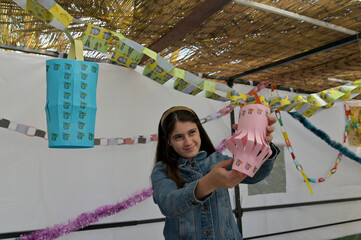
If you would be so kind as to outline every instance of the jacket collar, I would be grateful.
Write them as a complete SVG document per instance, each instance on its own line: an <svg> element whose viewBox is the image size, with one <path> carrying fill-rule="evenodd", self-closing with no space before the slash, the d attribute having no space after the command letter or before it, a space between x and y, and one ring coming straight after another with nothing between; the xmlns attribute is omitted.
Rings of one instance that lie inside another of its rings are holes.
<svg viewBox="0 0 361 240"><path fill-rule="evenodd" d="M202 151L199 152L193 159L193 161L197 161L201 159L203 159L207 156L207 152L202 150ZM188 159L184 159L186 158L179 157L178 160L179 165L182 166L187 165L185 164L192 162Z"/></svg>

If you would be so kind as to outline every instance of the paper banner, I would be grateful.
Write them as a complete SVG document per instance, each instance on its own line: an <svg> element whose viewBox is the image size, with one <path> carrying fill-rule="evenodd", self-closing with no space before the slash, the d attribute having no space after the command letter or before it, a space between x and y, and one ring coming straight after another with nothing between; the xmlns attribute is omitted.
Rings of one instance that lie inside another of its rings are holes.
<svg viewBox="0 0 361 240"><path fill-rule="evenodd" d="M44 22L49 23L52 21L54 17L52 13L51 13L37 2L32 0L27 0L26 9L26 11L30 13L34 16L40 20Z"/></svg>
<svg viewBox="0 0 361 240"><path fill-rule="evenodd" d="M42 21L47 23L54 27L63 31L68 27L73 20L73 17L69 14L54 1L50 1L40 0L39 1L27 0L26 7L26 11L30 13L34 16ZM19 5L22 6L23 4Z"/></svg>
<svg viewBox="0 0 361 240"><path fill-rule="evenodd" d="M112 56L111 59L116 62L123 66L133 69L135 69L141 60L144 54L142 52L144 48L144 47L137 43L129 39L125 38L124 40L119 40L115 47L115 51L114 51Z"/></svg>
<svg viewBox="0 0 361 240"><path fill-rule="evenodd" d="M84 31L81 37L84 46L106 54L112 36L116 36L120 41L115 52L112 54L112 59L123 66L133 69L138 65L143 54L148 56L153 60L142 70L144 75L161 84L165 84L173 77L178 78L174 82L174 89L181 91L186 94L197 95L220 101L231 101L231 104L239 105L244 103L251 104L255 102L255 100L244 95L236 92L224 84L205 80L193 74L181 69L176 68L151 49L146 48L135 42L125 38L122 34L111 31L86 23L85 22ZM272 110L280 110L291 111L295 109L305 116L310 117L319 110L329 108L333 106L336 100L345 101L351 99L361 93L361 79L352 83L329 89L316 93L312 97L298 96L291 100L287 97L277 97L270 100L263 96L260 96L263 105L270 105ZM72 21L81 22L78 20L74 19L53 0L40 0L36 1L32 0L14 0L17 4L23 8L26 6L26 10L41 20L48 23L56 28L64 30L68 37L73 40L66 28ZM265 82L258 85L255 89L259 90L265 87L269 83ZM226 92L227 96L222 96L215 92L215 90ZM319 100L321 99L328 104L325 105Z"/></svg>
<svg viewBox="0 0 361 240"><path fill-rule="evenodd" d="M112 35L111 31L105 30L107 29L102 28L86 23L84 26L84 30L82 35L81 38L82 41L84 46L98 51L103 53L107 52Z"/></svg>
<svg viewBox="0 0 361 240"><path fill-rule="evenodd" d="M236 91L234 90L231 91L227 93L227 99L228 97L231 101L231 104L234 105L245 105L245 103L247 99L247 95L244 94Z"/></svg>
<svg viewBox="0 0 361 240"><path fill-rule="evenodd" d="M219 101L225 102L230 100L229 98L222 96L214 92L208 91L206 89L205 93L206 91L206 98L207 98Z"/></svg>
<svg viewBox="0 0 361 240"><path fill-rule="evenodd" d="M170 72L174 67L174 66L158 55L156 60L152 59L148 65L144 68L143 75L144 75L153 80L161 84L163 84L173 77Z"/></svg>
<svg viewBox="0 0 361 240"><path fill-rule="evenodd" d="M193 85L186 81L180 78L179 78L175 81L174 85L174 89L175 89L184 93L192 95L196 95L202 91L202 89L194 85Z"/></svg>
<svg viewBox="0 0 361 240"><path fill-rule="evenodd" d="M271 110L277 109L278 110L283 110L288 107L291 103L291 101L288 96L281 97L277 96L278 97L274 97L270 98L270 102L269 102Z"/></svg>
<svg viewBox="0 0 361 240"><path fill-rule="evenodd" d="M251 95L247 95L246 104L246 105L255 104L257 103L257 101L255 97L256 96ZM267 98L263 96L259 96L259 98L261 102L262 105L269 106L268 100Z"/></svg>
<svg viewBox="0 0 361 240"><path fill-rule="evenodd" d="M199 84L197 85L203 90L205 90L209 92L215 92L216 88L216 83L214 82L207 81L203 81Z"/></svg>
<svg viewBox="0 0 361 240"><path fill-rule="evenodd" d="M307 99L307 103L303 104L302 106L297 109L297 112L307 117L310 117L318 111L323 107L327 105L327 103L320 98L317 94L310 94Z"/></svg>

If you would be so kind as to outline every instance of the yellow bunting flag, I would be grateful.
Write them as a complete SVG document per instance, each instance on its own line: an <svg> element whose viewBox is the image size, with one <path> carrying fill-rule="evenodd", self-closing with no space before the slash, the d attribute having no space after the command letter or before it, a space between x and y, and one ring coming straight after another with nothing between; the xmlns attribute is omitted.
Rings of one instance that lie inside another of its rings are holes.
<svg viewBox="0 0 361 240"><path fill-rule="evenodd" d="M270 107L273 111L275 109L279 110L283 110L288 107L291 103L290 99L289 101L289 95L282 97L274 97L270 99Z"/></svg>
<svg viewBox="0 0 361 240"><path fill-rule="evenodd" d="M209 91L205 90L203 91L206 91L206 98L208 98L219 101L226 102L224 101L229 101L230 99L226 97L220 95L214 92Z"/></svg>
<svg viewBox="0 0 361 240"><path fill-rule="evenodd" d="M38 3L35 1L31 0L27 0L26 9L26 11L30 13L34 16L40 20L44 22L49 23L53 20L54 16L46 9Z"/></svg>
<svg viewBox="0 0 361 240"><path fill-rule="evenodd" d="M191 84L185 80L180 78L177 78L174 83L174 89L175 89L184 93L192 95L196 95L202 91L202 89L192 84Z"/></svg>
<svg viewBox="0 0 361 240"><path fill-rule="evenodd" d="M216 83L214 82L203 80L205 81L203 81L199 84L197 85L203 90L205 90L211 92L215 92L216 88Z"/></svg>
<svg viewBox="0 0 361 240"><path fill-rule="evenodd" d="M57 4L55 4L50 10L49 8L49 12L53 14L65 27L66 28L68 27L73 20L73 17L68 13L60 6Z"/></svg>
<svg viewBox="0 0 361 240"><path fill-rule="evenodd" d="M148 65L144 68L143 75L144 75L161 84L163 84L173 77L174 76L170 74L171 70L175 67L169 63L165 60L159 56L158 55L157 60L152 59Z"/></svg>
<svg viewBox="0 0 361 240"><path fill-rule="evenodd" d="M255 97L256 96L251 95L247 95L246 104L246 105L255 104L257 103L257 101ZM269 106L269 104L265 96L259 96L260 101L262 105Z"/></svg>
<svg viewBox="0 0 361 240"><path fill-rule="evenodd" d="M112 56L111 59L116 62L123 66L133 69L135 69L138 65L144 55L142 52L143 51L143 47L139 44L131 40L125 38L124 40L119 40L116 45Z"/></svg>
<svg viewBox="0 0 361 240"><path fill-rule="evenodd" d="M81 37L84 46L98 51L104 53L106 53L108 49L112 34L111 31L86 23L84 27L84 31Z"/></svg>
<svg viewBox="0 0 361 240"><path fill-rule="evenodd" d="M332 102L336 101L336 100L345 95L345 94L335 89L328 89L321 92L321 98L327 102L329 103Z"/></svg>
<svg viewBox="0 0 361 240"><path fill-rule="evenodd" d="M247 99L247 95L244 94L236 91L234 90L227 92L227 99L228 97L231 101L231 104L234 105L245 105L246 99Z"/></svg>

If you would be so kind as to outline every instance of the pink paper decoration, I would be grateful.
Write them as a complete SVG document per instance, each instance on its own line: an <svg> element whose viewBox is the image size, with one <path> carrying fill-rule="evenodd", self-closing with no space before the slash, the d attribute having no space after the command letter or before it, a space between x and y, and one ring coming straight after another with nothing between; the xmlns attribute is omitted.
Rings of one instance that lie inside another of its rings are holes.
<svg viewBox="0 0 361 240"><path fill-rule="evenodd" d="M231 137L227 138L225 142L226 147L234 154L234 160L232 168L249 176L252 178L264 162L271 155L272 151L269 144L268 145L265 139L266 135L266 128L268 124L267 116L270 114L270 107L260 104L252 104L242 107L240 110L237 133Z"/></svg>

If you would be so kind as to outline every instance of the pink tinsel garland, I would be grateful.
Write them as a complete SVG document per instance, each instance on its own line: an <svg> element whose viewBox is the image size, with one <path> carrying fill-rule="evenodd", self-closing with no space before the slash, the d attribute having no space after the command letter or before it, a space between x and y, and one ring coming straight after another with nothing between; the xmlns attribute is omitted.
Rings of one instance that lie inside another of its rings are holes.
<svg viewBox="0 0 361 240"><path fill-rule="evenodd" d="M30 234L20 236L19 240L48 240L55 239L59 237L70 233L83 228L98 221L102 218L118 213L131 207L135 205L152 196L153 192L152 187L141 192L136 194L128 199L113 205L105 205L98 208L95 211L83 213L74 219L70 219L67 223L57 224L52 227L30 233Z"/></svg>

